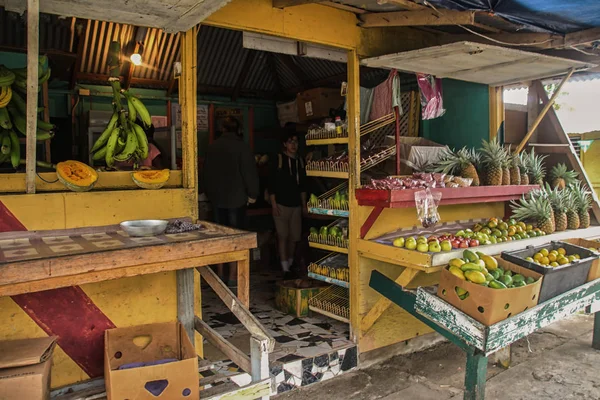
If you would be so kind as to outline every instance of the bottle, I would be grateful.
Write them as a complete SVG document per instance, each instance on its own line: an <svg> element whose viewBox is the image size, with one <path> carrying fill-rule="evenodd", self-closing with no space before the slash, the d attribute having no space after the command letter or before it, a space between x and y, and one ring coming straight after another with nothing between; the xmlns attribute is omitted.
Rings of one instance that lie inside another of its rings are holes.
<svg viewBox="0 0 600 400"><path fill-rule="evenodd" d="M339 137L340 136L343 134L343 127L341 119L338 115L335 119L335 127L336 133Z"/></svg>

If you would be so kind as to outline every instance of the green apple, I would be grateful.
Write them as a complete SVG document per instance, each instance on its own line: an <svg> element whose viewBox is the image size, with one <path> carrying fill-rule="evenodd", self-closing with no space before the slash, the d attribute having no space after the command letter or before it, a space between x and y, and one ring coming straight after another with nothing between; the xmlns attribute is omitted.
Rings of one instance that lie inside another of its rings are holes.
<svg viewBox="0 0 600 400"><path fill-rule="evenodd" d="M492 244L496 244L497 242L497 238L495 236L491 236L489 239Z"/></svg>
<svg viewBox="0 0 600 400"><path fill-rule="evenodd" d="M429 251L432 252L436 252L436 253L441 251L441 245L436 241L431 241L429 244Z"/></svg>
<svg viewBox="0 0 600 400"><path fill-rule="evenodd" d="M411 238L406 239L405 244L405 248L409 249L410 250L415 250L417 247L417 243L415 239L411 237Z"/></svg>
<svg viewBox="0 0 600 400"><path fill-rule="evenodd" d="M454 235L457 237L463 237L465 235L465 231L464 230L460 230Z"/></svg>
<svg viewBox="0 0 600 400"><path fill-rule="evenodd" d="M426 243L427 245L428 241L427 238L424 236L419 236L417 239L417 243Z"/></svg>
<svg viewBox="0 0 600 400"><path fill-rule="evenodd" d="M448 252L452 250L452 245L450 241L449 240L445 240L441 242L440 247L441 245L441 250L445 252Z"/></svg>
<svg viewBox="0 0 600 400"><path fill-rule="evenodd" d="M396 238L393 242L393 246L395 247L399 247L401 248L405 246L405 238L401 237L400 238Z"/></svg>
<svg viewBox="0 0 600 400"><path fill-rule="evenodd" d="M426 243L421 243L423 242L419 243L418 242L417 248L416 246L417 251L424 253L429 251L429 245Z"/></svg>

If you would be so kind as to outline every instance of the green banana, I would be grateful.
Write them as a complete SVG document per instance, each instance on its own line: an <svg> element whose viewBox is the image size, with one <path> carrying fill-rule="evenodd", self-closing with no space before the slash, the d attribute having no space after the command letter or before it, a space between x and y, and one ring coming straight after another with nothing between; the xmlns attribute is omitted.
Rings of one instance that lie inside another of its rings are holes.
<svg viewBox="0 0 600 400"><path fill-rule="evenodd" d="M38 130L36 133L36 140L41 141L49 140L50 139L54 137L54 135L52 132L42 131Z"/></svg>
<svg viewBox="0 0 600 400"><path fill-rule="evenodd" d="M52 132L56 130L56 125L53 124L40 119L38 119L37 122L37 127L42 130L47 131L52 131Z"/></svg>
<svg viewBox="0 0 600 400"><path fill-rule="evenodd" d="M9 104L14 104L19 111L24 115L26 115L26 101L17 92L13 92L13 95Z"/></svg>
<svg viewBox="0 0 600 400"><path fill-rule="evenodd" d="M95 161L105 160L107 150L107 146L105 146L93 154L92 159Z"/></svg>
<svg viewBox="0 0 600 400"><path fill-rule="evenodd" d="M134 106L136 110L137 114L147 129L152 123L151 117L147 109L141 100L131 95L127 92L124 93L126 97Z"/></svg>
<svg viewBox="0 0 600 400"><path fill-rule="evenodd" d="M128 107L128 115L129 121L134 122L136 121L137 116L137 112L135 107L129 97L126 96L127 103Z"/></svg>
<svg viewBox="0 0 600 400"><path fill-rule="evenodd" d="M114 112L111 117L107 126L100 136L94 144L91 150L93 152L97 151L107 143L117 123L119 114L118 112Z"/></svg>
<svg viewBox="0 0 600 400"><path fill-rule="evenodd" d="M49 67L38 80L38 86L40 86L44 84L50 77L51 73L51 69Z"/></svg>
<svg viewBox="0 0 600 400"><path fill-rule="evenodd" d="M148 153L149 147L147 137L142 127L135 123L133 123L133 129L136 135L137 139L140 157L139 157L142 161L148 157Z"/></svg>
<svg viewBox="0 0 600 400"><path fill-rule="evenodd" d="M118 138L115 150L115 154L117 154L121 153L124 148L126 144L126 140L120 136Z"/></svg>
<svg viewBox="0 0 600 400"><path fill-rule="evenodd" d="M4 108L0 108L0 127L1 127L8 130L13 128L12 127L12 122L7 108L6 107Z"/></svg>
<svg viewBox="0 0 600 400"><path fill-rule="evenodd" d="M13 123L17 130L25 136L27 135L26 122L25 118L22 116L16 108L9 107L10 115L11 113ZM38 126L38 128L36 131L36 138L41 141L49 139L54 136L54 131L47 131Z"/></svg>
<svg viewBox="0 0 600 400"><path fill-rule="evenodd" d="M12 85L16 78L15 73L14 73L10 70L2 65L0 65L0 86L7 86Z"/></svg>
<svg viewBox="0 0 600 400"><path fill-rule="evenodd" d="M0 135L0 151L3 155L7 155L11 153L11 140L9 135L7 131L3 131Z"/></svg>
<svg viewBox="0 0 600 400"><path fill-rule="evenodd" d="M121 128L117 126L117 128L113 130L109 138L107 143L106 148L105 160L108 167L114 167L114 153L115 149L118 139Z"/></svg>
<svg viewBox="0 0 600 400"><path fill-rule="evenodd" d="M8 132L10 137L11 143L11 150L10 157L12 166L16 169L19 165L20 155L20 145L18 137L16 133L12 130Z"/></svg>
<svg viewBox="0 0 600 400"><path fill-rule="evenodd" d="M131 129L125 128L127 133L127 137L125 146L123 150L118 154L114 156L114 160L121 162L128 161L134 154L138 146L137 138L135 133Z"/></svg>

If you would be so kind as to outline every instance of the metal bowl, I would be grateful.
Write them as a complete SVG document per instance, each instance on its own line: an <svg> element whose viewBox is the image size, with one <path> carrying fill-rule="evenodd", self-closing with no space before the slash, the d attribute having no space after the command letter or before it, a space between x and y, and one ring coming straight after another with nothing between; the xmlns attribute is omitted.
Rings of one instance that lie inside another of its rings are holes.
<svg viewBox="0 0 600 400"><path fill-rule="evenodd" d="M164 220L132 220L120 223L120 227L129 235L135 237L140 237L155 236L160 235L164 233L167 227L168 221Z"/></svg>

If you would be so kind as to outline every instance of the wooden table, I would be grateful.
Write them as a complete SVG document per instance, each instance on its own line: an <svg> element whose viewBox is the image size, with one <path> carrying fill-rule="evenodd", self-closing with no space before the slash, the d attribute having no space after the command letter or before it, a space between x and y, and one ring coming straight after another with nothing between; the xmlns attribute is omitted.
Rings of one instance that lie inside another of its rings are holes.
<svg viewBox="0 0 600 400"><path fill-rule="evenodd" d="M523 312L490 326L485 326L441 299L426 289L420 287L415 291L409 291L377 271L372 271L370 286L384 296L436 331L463 350L467 356L465 375L465 400L484 400L485 390L488 356L503 349L509 348L512 343L552 323L563 319L586 308L595 314L592 348L600 351L600 278L560 295Z"/></svg>
<svg viewBox="0 0 600 400"><path fill-rule="evenodd" d="M14 232L0 233L0 296L14 295L140 275L169 271L177 271L178 316L190 337L194 338L194 268L221 263L238 262L238 285L237 296L245 306L249 307L249 251L257 245L256 234L224 227L202 221L203 229L179 234L165 234L153 237L130 237L116 225L63 230Z"/></svg>

